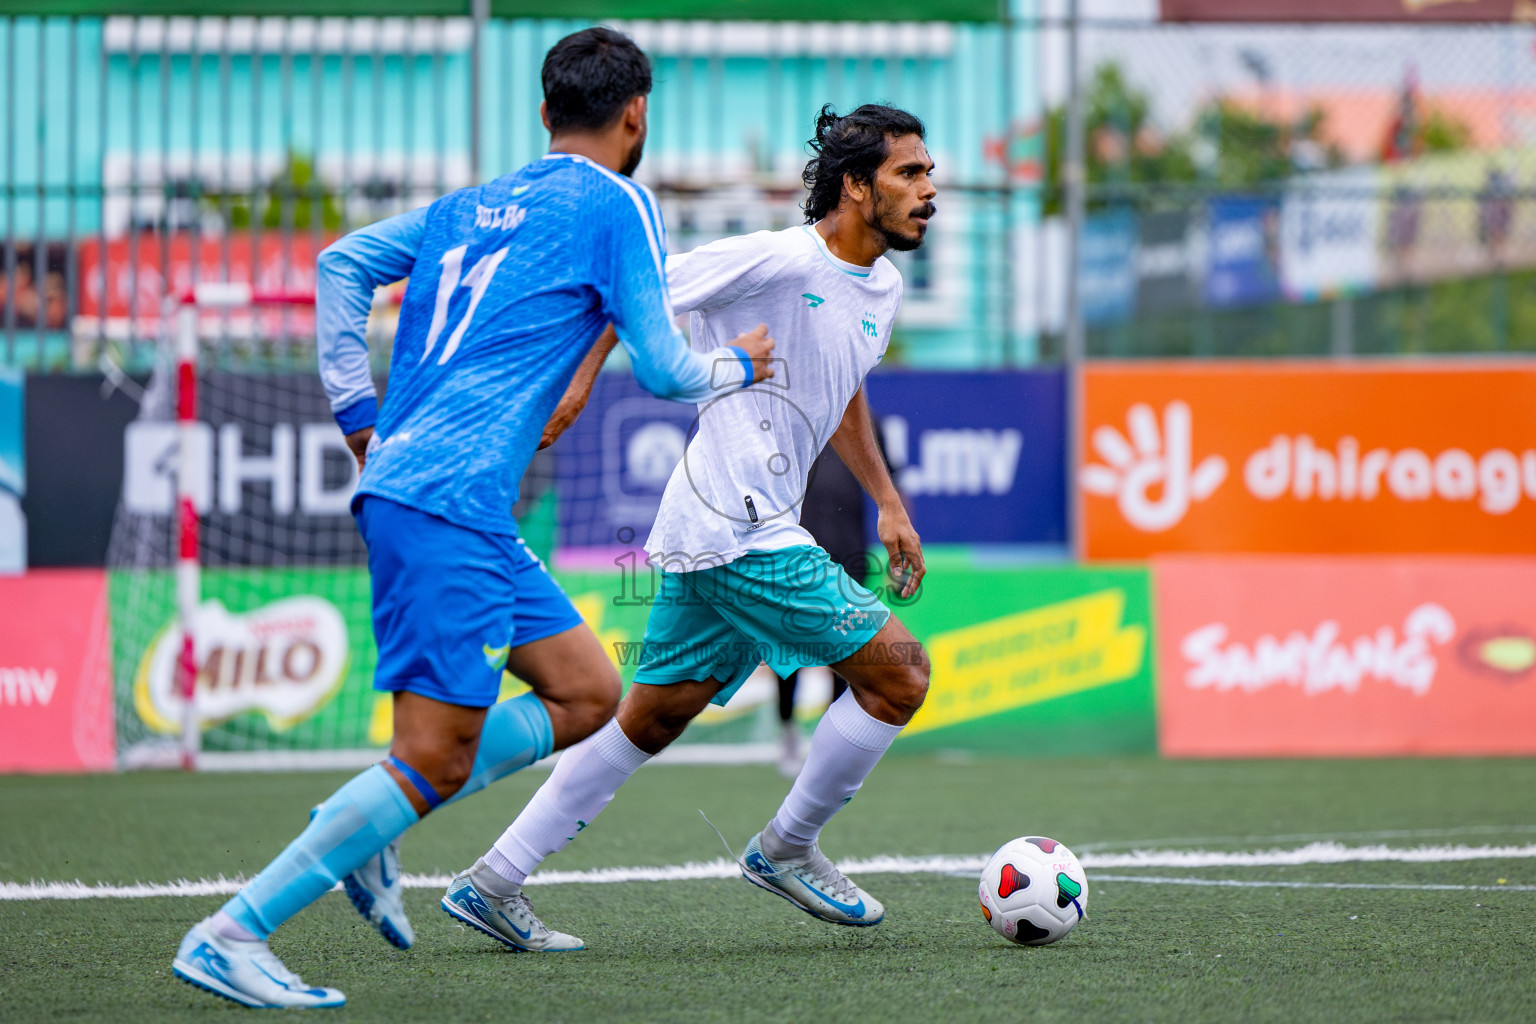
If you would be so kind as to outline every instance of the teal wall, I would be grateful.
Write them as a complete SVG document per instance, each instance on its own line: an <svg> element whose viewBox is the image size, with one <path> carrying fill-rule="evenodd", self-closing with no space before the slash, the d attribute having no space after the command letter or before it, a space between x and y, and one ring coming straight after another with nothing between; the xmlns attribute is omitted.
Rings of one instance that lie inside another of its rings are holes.
<svg viewBox="0 0 1536 1024"><path fill-rule="evenodd" d="M192 53L190 21L180 40L166 44L163 22L0 18L0 90L8 122L0 123L2 215L19 241L124 232L129 223L186 225L214 211L166 188L197 172L202 192L241 190L276 173L290 153L316 165L328 185L383 176L398 193L368 198L356 187L344 209L351 225L417 204L442 191L507 171L541 155L548 140L538 119L540 62L547 47L582 21L492 21L483 33L479 167L475 167L468 21L410 22L392 42L354 52L333 39L314 48L311 22L268 22L257 57L249 33ZM729 208L722 218L693 218L685 194L672 189L668 215L676 247L690 247L721 234L797 223L798 177L815 112L824 101L845 110L865 101L890 101L924 118L944 193L927 251L899 259L908 280L907 306L893 343L893 360L915 365L971 367L1033 361L1034 338L1006 330L1012 307L1007 239L1039 218L1033 190L1004 194L1005 169L988 155L1010 131L1038 118L1035 33L994 23L816 28L801 25L738 25L679 22L627 24L656 59L650 137L640 178L661 186L731 185L743 195L733 200L716 187L706 202ZM1002 88L1008 46L1012 46L1012 88ZM437 46L432 34L447 25L449 43ZM129 179L139 181L130 210Z"/></svg>

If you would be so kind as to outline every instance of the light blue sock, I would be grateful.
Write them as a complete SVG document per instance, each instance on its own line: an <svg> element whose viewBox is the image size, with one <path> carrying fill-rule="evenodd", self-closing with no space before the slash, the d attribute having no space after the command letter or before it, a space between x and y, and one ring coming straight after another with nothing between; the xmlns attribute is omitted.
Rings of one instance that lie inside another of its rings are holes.
<svg viewBox="0 0 1536 1024"><path fill-rule="evenodd" d="M322 804L304 832L222 908L238 923L262 939L268 937L273 930L335 886L338 881L355 870L419 820L406 795L381 765L374 765L344 785Z"/></svg>
<svg viewBox="0 0 1536 1024"><path fill-rule="evenodd" d="M503 701L492 707L486 716L477 753L469 779L460 790L444 803L453 803L549 755L553 748L552 722L542 701L532 692L513 699Z"/></svg>

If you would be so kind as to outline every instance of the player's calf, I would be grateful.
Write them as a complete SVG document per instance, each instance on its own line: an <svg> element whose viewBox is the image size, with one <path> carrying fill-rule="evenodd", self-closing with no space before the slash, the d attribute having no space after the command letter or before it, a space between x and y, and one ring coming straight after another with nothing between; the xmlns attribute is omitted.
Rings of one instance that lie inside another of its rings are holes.
<svg viewBox="0 0 1536 1024"><path fill-rule="evenodd" d="M833 866L818 847L821 830L856 794L885 751L923 703L930 671L927 657L903 625L892 615L869 643L834 668L849 681L850 689L830 705L815 731L806 763L775 816L748 845L741 862L746 880L786 898L818 918L841 924L874 925L883 918L883 907Z"/></svg>

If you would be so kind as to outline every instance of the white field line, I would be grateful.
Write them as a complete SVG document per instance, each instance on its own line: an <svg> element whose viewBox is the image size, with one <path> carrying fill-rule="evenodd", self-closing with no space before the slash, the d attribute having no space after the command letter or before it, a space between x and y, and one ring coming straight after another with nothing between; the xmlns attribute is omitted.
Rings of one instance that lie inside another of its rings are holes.
<svg viewBox="0 0 1536 1024"><path fill-rule="evenodd" d="M1245 851L1164 850L1085 854L1081 859L1085 868L1181 868L1293 866L1366 862L1441 863L1487 859L1536 859L1536 844L1517 846L1423 846L1411 849L1376 846L1347 847L1337 843L1310 843L1291 850ZM19 900L115 898L232 895L245 883L244 878L220 878L120 885L61 882L0 883L0 901ZM541 871L530 879L531 884L604 884L647 881L668 882L729 878L738 874L736 863L723 859L669 866L604 868L582 871ZM952 856L854 858L838 862L841 869L850 874L959 874L979 871L989 857L985 854ZM442 889L450 883L452 876L404 874L400 881L405 888ZM1306 887L1368 887L1336 883L1315 883ZM1152 881L1147 876L1117 876L1116 880ZM1413 889L1476 887L1404 886ZM1290 883L1254 883L1258 885L1288 887ZM1502 886L1493 888L1518 889L1523 887Z"/></svg>
<svg viewBox="0 0 1536 1024"><path fill-rule="evenodd" d="M1478 836L1501 838L1536 833L1536 825L1495 825L1343 832L1272 834L1256 834L1233 836L1173 837L1152 839L1146 838L1089 842L1076 847L1080 855L1118 849L1159 849L1171 847L1226 846L1238 845L1251 847L1263 844L1276 844L1309 841L1349 841L1418 839L1423 840L1445 840Z"/></svg>
<svg viewBox="0 0 1536 1024"><path fill-rule="evenodd" d="M1101 882L1125 882L1151 884L1220 887L1300 889L1349 889L1372 890L1448 891L1507 891L1536 892L1536 885L1467 885L1443 884L1340 883L1217 879L1139 875L1111 875L1095 874L1091 880L1095 884Z"/></svg>

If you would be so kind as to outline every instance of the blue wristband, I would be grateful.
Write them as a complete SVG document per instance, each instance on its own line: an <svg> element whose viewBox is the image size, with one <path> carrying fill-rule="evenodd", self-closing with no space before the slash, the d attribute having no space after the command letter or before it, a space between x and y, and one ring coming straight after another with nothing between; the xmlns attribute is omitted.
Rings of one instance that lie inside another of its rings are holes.
<svg viewBox="0 0 1536 1024"><path fill-rule="evenodd" d="M340 410L335 411L334 416L343 434L349 434L375 425L378 418L378 405L376 397L368 396L353 403Z"/></svg>
<svg viewBox="0 0 1536 1024"><path fill-rule="evenodd" d="M726 347L734 353L741 362L744 369L744 375L743 388L750 386L753 382L754 371L751 358L744 348L740 346L733 345Z"/></svg>

